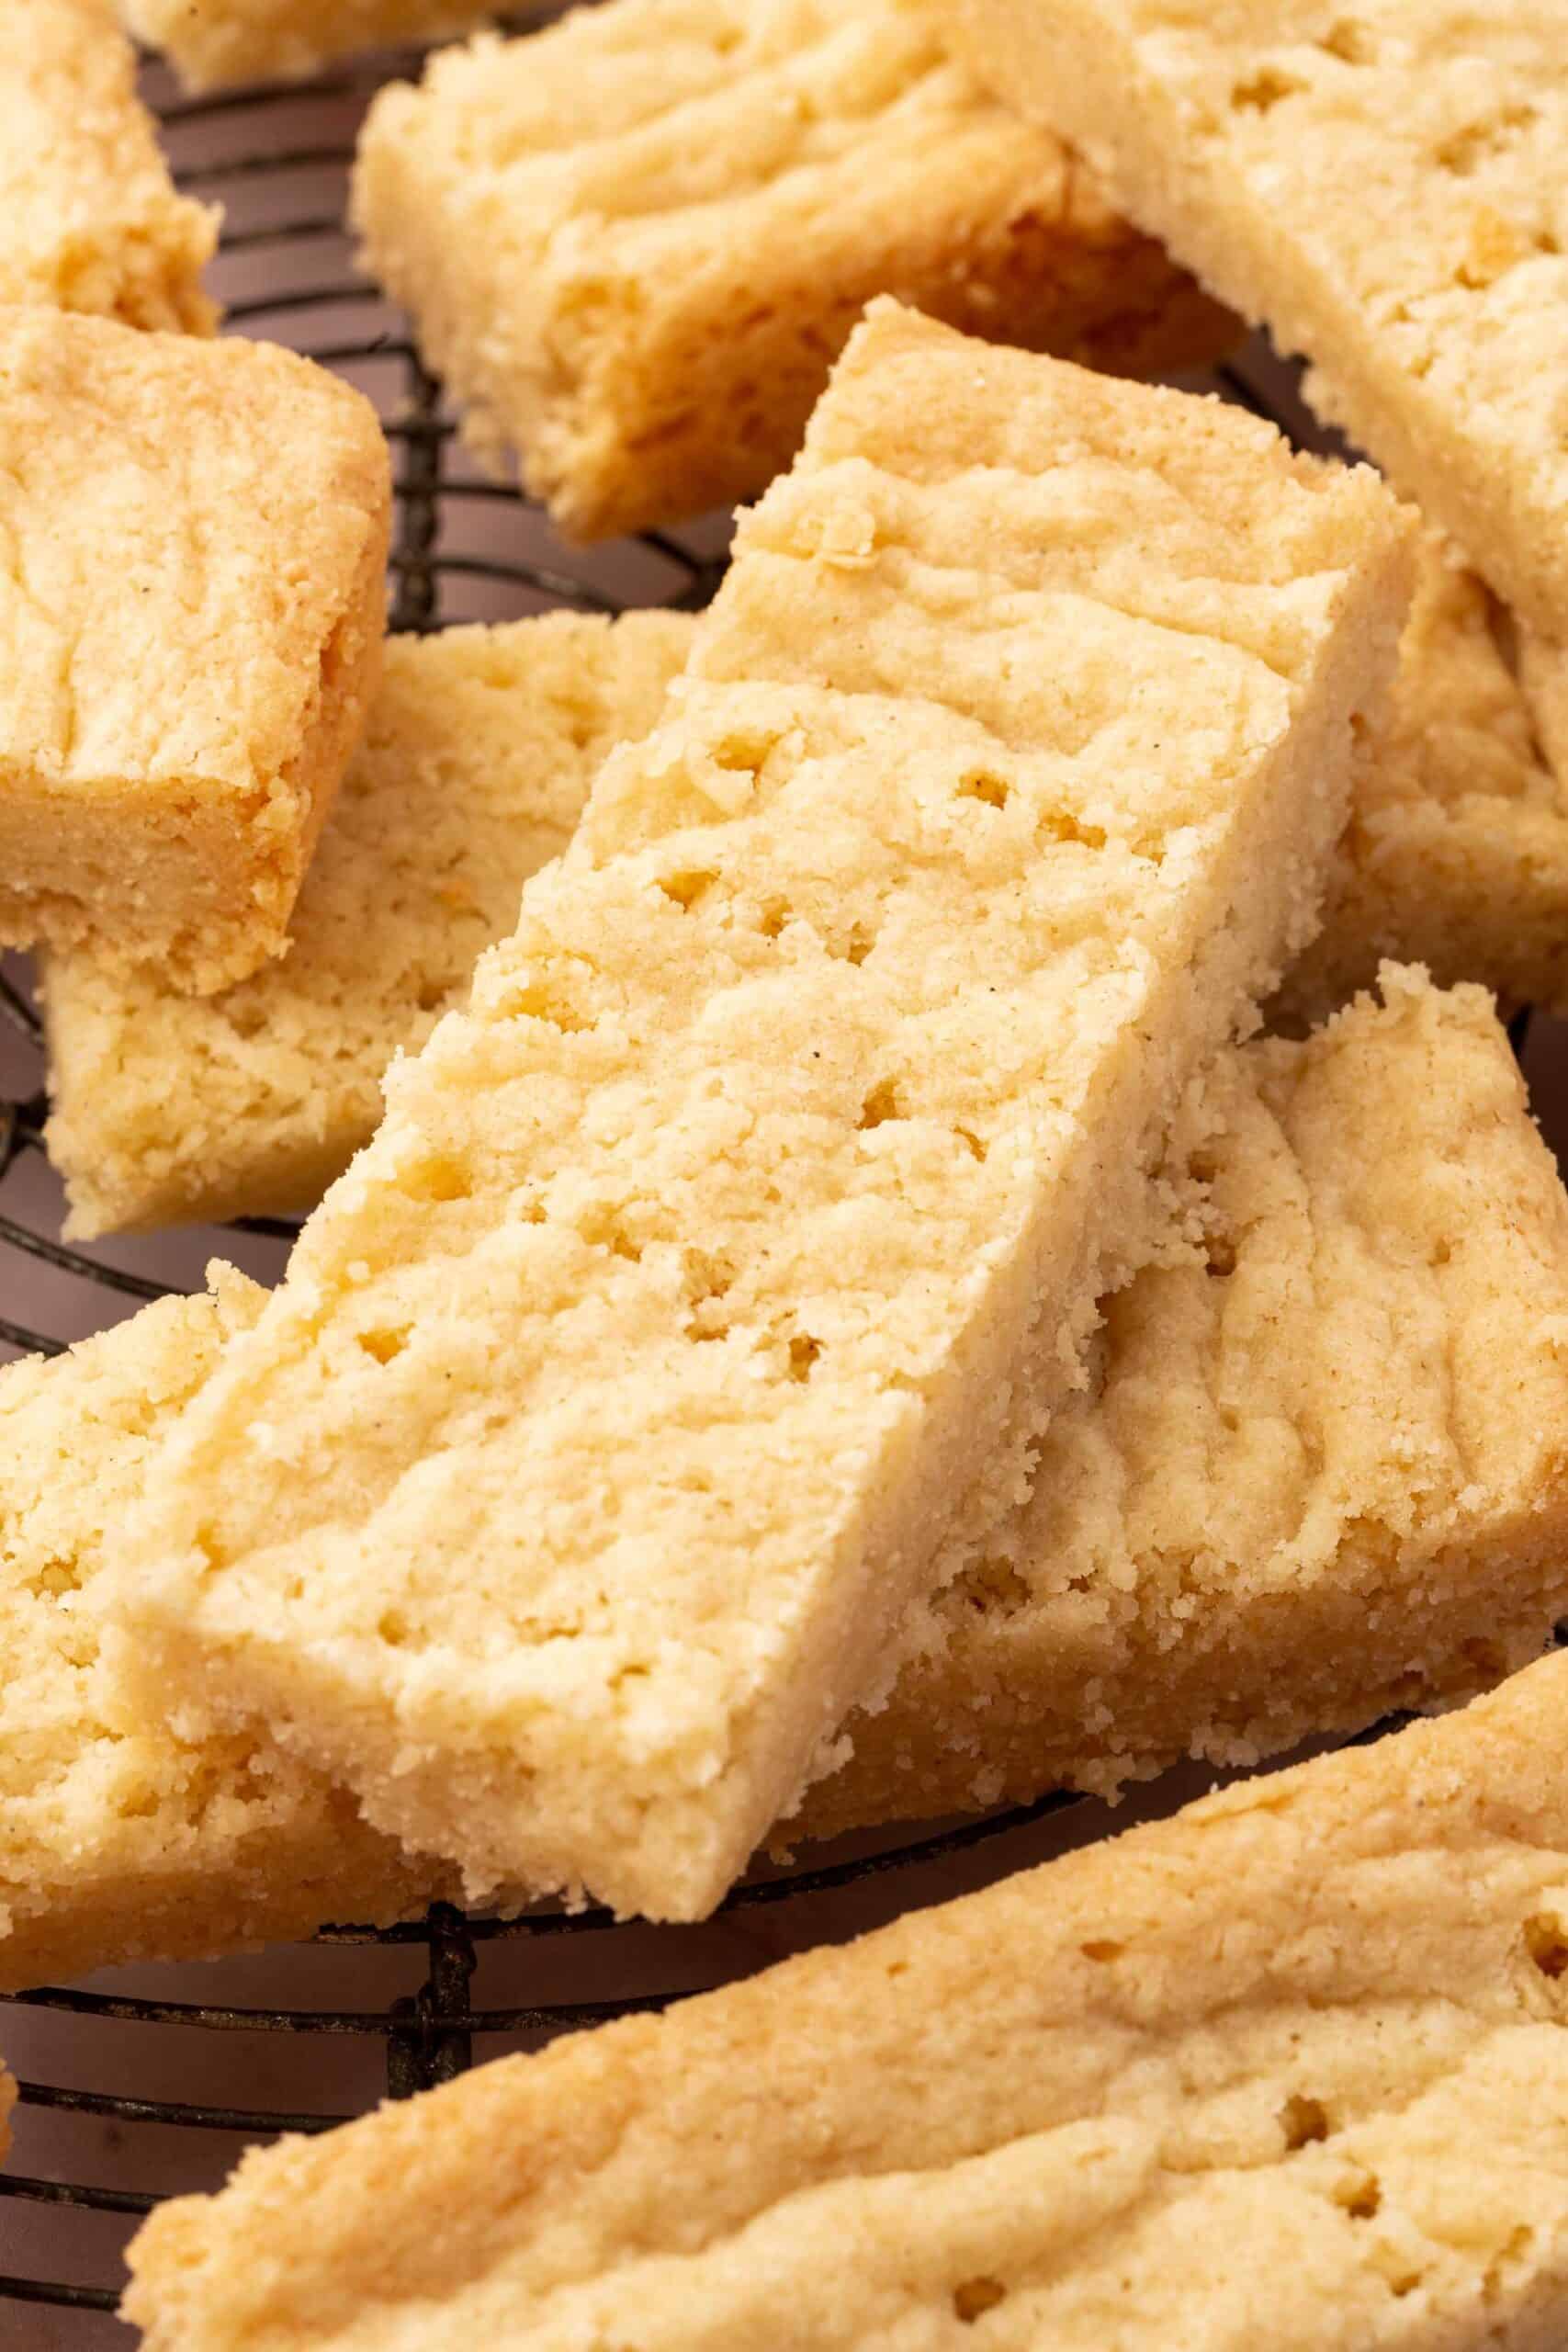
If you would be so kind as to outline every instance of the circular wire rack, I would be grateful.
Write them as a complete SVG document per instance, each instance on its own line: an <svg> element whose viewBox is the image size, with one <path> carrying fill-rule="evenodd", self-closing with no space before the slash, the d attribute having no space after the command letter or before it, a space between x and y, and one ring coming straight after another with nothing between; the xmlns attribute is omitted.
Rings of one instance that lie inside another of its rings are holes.
<svg viewBox="0 0 1568 2352"><path fill-rule="evenodd" d="M475 1920L438 1905L421 1921L389 1930L330 1928L299 1953L306 1990L298 2004L275 2006L276 1967L243 1960L181 1971L178 1992L45 1987L11 1997L7 2008L50 2020L56 2072L85 2083L20 2079L28 2152L41 2120L52 2171L0 2170L0 2341L39 2347L117 2341L118 2245L159 2198L145 2183L148 2164L174 2187L212 2186L243 2143L286 2132L320 2132L381 2096L404 2097L453 2077L474 2063L476 2039L527 2047L555 2032L665 2004L691 1988L692 1931L615 1923L606 1912L544 1909L513 1921ZM423 367L405 322L355 269L343 220L355 132L373 89L414 61L400 54L346 67L299 89L248 89L187 101L152 62L143 74L181 187L231 209L214 278L231 329L285 342L355 381L377 404L391 447L396 497L389 626L426 633L458 620L510 619L558 605L609 613L640 603L700 609L722 578L726 525L648 536L608 550L564 550L536 507L468 462L437 383ZM60 1242L57 1193L41 1157L45 1109L40 1029L20 967L0 980L0 1027L10 1038L0 1077L0 1348L49 1353L172 1288L196 1287L214 1235L180 1237L172 1249L109 1245L89 1255ZM697 1981L741 1973L784 1948L849 1932L1038 1856L1028 1833L1073 1804L1095 1835L1098 1808L1058 1792L1024 1808L889 1843L863 1840L816 1865L759 1874L734 1891L704 1943ZM301 2080L276 2053L308 2049L309 2097L247 2104L221 2095L234 2070L207 2064L208 2049L239 2038L243 2083ZM1278 368L1225 370L1222 390L1300 435L1305 421ZM294 1227L254 1218L221 1234L224 1253L276 1273ZM183 2077L217 2084L213 2098L172 2099L155 2090L165 2071L149 2030L160 2028ZM479 2005L473 1985L482 1955L506 1950L515 1998ZM26 2267L25 2210L51 2216L39 2275ZM45 1310L10 1312L22 1272ZM72 2177L77 2167L118 2173L128 2185L93 2185ZM73 2278L52 2277L67 2221ZM100 2069L153 2089L99 2090ZM45 2307L36 2336L22 2329L19 2306ZM758 1931L784 1905L790 1916L782 1934Z"/></svg>

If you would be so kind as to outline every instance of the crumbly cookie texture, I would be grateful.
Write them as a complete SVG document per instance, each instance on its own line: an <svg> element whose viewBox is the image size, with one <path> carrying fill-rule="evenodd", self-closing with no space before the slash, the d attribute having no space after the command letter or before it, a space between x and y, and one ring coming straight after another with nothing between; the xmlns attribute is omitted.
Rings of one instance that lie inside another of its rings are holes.
<svg viewBox="0 0 1568 2352"><path fill-rule="evenodd" d="M1382 1004L1364 997L1304 1045L1271 1039L1221 1057L1186 1103L1173 1136L1170 1177L1207 1193L1202 1250L1145 1270L1107 1305L1094 1395L1071 1399L1044 1432L1033 1496L979 1563L906 1622L907 1662L886 1711L850 1720L851 1761L808 1795L801 1821L812 1834L1022 1799L1060 1785L1110 1794L1189 1754L1224 1764L1252 1763L1314 1733L1357 1731L1387 1711L1452 1703L1540 1654L1568 1596L1568 1194L1533 1122L1509 1046L1483 989L1436 990L1421 975L1388 967Z"/></svg>
<svg viewBox="0 0 1568 2352"><path fill-rule="evenodd" d="M1316 1732L1358 1730L1389 1709L1449 1705L1538 1653L1568 1600L1568 1492L1560 1432L1568 1420L1568 1205L1487 1000L1474 988L1446 995L1391 967L1382 1008L1364 1000L1311 1043L1228 1048L1181 1109L1164 1177L1169 1220L1146 1271L1109 1305L1094 1396L1070 1399L1044 1436L1036 1493L969 1575L906 1619L903 1671L886 1711L850 1722L851 1761L812 1791L784 1838L1027 1797L1052 1784L1111 1792L1185 1755L1249 1762ZM377 1919L451 1889L437 1868L400 1870L316 1777L225 1735L182 1737L85 1623L106 1544L135 1507L152 1449L215 1364L222 1329L254 1322L261 1295L226 1274L214 1298L156 1306L57 1366L0 1375L0 1619L27 1666L0 1714L11 1760L0 1825L0 1896L11 1926L0 1947L0 1987L314 1927L324 1907ZM316 1860L329 1831L351 1859L325 1890Z"/></svg>
<svg viewBox="0 0 1568 2352"><path fill-rule="evenodd" d="M714 1994L503 2061L333 2133L250 2153L221 2196L165 2204L135 2240L125 2312L162 2352L438 2352L461 2342L513 2352L635 2345L639 2352L1550 2352L1568 2326L1568 1657L1556 1656L1451 1717L1207 1798L1173 1817Z"/></svg>
<svg viewBox="0 0 1568 2352"><path fill-rule="evenodd" d="M1496 592L1543 633L1568 639L1568 40L1554 0L1360 0L1349 9L1321 0L1230 0L1213 7L1156 0L945 0L970 55L1011 102L1081 146L1126 209L1239 310L1314 363L1307 393L1465 547Z"/></svg>
<svg viewBox="0 0 1568 2352"><path fill-rule="evenodd" d="M183 1737L166 1702L150 1707L133 1691L121 1636L99 1621L98 1588L156 1445L214 1368L226 1340L255 1321L265 1294L230 1268L218 1265L208 1295L159 1302L51 1363L29 1359L0 1370L0 1634L7 1667L0 1687L0 1989L10 1990L118 1961L200 1956L312 1932L330 1917L388 1921L414 1913L443 1888L443 1872L364 1826L353 1803L305 1766L244 1734Z"/></svg>
<svg viewBox="0 0 1568 2352"><path fill-rule="evenodd" d="M247 80L299 79L344 56L378 46L444 39L468 31L506 11L507 0L332 0L324 6L321 0L118 0L122 15L137 37L164 52L188 91L200 92Z"/></svg>
<svg viewBox="0 0 1568 2352"><path fill-rule="evenodd" d="M831 364L867 300L889 292L962 329L1123 373L1205 366L1235 341L1236 324L1108 206L1092 177L1057 141L999 106L947 51L933 0L610 0L524 40L484 38L431 60L423 86L393 85L376 99L362 138L353 205L368 266L412 314L426 354L465 406L464 433L491 464L518 452L525 482L571 535L588 537L647 527L756 494L792 460Z"/></svg>
<svg viewBox="0 0 1568 2352"><path fill-rule="evenodd" d="M621 1908L689 1917L711 1907L886 1661L887 1634L936 1569L944 1519L975 1539L1017 1493L1040 1415L1077 1380L1096 1299L1144 1216L1147 1170L1178 1091L1311 929L1347 786L1350 735L1391 673L1408 583L1404 523L1376 479L1297 461L1271 429L1232 410L974 343L885 302L852 340L796 468L742 524L736 560L660 728L605 763L569 855L526 886L517 933L480 965L471 1004L389 1074L383 1126L310 1224L257 1329L239 1340L154 1468L124 1604L173 1683L263 1720L357 1790L371 1819L464 1864L477 1894L496 1878L593 1891Z"/></svg>
<svg viewBox="0 0 1568 2352"><path fill-rule="evenodd" d="M48 957L43 971L52 1104L48 1149L68 1182L73 1238L177 1222L310 1209L374 1131L381 1112L381 1077L397 1052L419 1050L443 1012L463 1001L479 954L514 927L523 881L567 844L596 768L615 742L645 733L691 643L691 618L658 611L616 620L561 613L500 627L452 629L430 639L392 639L365 737L336 799L290 921L288 954L235 987L202 1000L178 992L156 968L124 969L87 951Z"/></svg>
<svg viewBox="0 0 1568 2352"><path fill-rule="evenodd" d="M1438 533L1427 533L1419 549L1416 594L1402 645L1388 726L1358 757L1350 819L1331 878L1324 929L1287 978L1275 1017L1312 1022L1371 981L1383 956L1423 963L1439 981L1483 980L1507 1002L1568 1011L1568 671L1558 667L1562 708L1555 736L1549 718L1551 660L1540 642L1515 632L1482 582Z"/></svg>
<svg viewBox="0 0 1568 2352"><path fill-rule="evenodd" d="M15 306L0 311L0 639L6 683L0 707L0 944L92 947L119 961L158 961L175 986L204 993L243 975L285 947L288 912L378 675L389 496L387 448L370 404L323 370L273 345L141 333L102 320Z"/></svg>
<svg viewBox="0 0 1568 2352"><path fill-rule="evenodd" d="M201 275L216 246L220 212L176 195L150 117L135 94L133 56L107 0L25 0L25 30L0 43L0 213L6 227L0 248L0 303L37 303L106 315L130 326L207 333L216 324L217 310L201 289Z"/></svg>

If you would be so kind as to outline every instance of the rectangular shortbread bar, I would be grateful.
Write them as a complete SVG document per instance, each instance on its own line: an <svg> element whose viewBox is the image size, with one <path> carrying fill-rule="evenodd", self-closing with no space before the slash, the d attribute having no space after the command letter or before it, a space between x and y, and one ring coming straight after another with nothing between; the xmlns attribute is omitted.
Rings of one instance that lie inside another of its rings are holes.
<svg viewBox="0 0 1568 2352"><path fill-rule="evenodd" d="M42 973L50 1046L50 1154L67 1178L73 1238L162 1224L310 1208L374 1131L381 1111L380 1079L396 1052L418 1050L442 1012L463 999L480 952L513 928L524 880L568 842L596 767L615 742L645 733L691 643L692 619L660 611L613 621L568 613L388 643L382 685L291 917L289 953L231 989L201 1000L175 991L154 967L127 971L87 950L47 957Z"/></svg>
<svg viewBox="0 0 1568 2352"><path fill-rule="evenodd" d="M125 1671L122 1638L99 1624L96 1590L155 1444L212 1371L226 1338L254 1322L265 1295L231 1269L214 1266L210 1295L160 1302L51 1363L30 1359L0 1371L0 1631L6 1668L0 1683L0 1990L141 1957L183 1958L312 1932L330 1917L388 1921L419 1910L441 1886L442 1873L365 1826L352 1803L307 1768L243 1734L183 1739L166 1708L139 1702Z"/></svg>
<svg viewBox="0 0 1568 2352"><path fill-rule="evenodd" d="M150 117L135 94L133 56L107 0L25 0L25 26L13 22L0 46L0 303L38 303L107 315L135 327L206 332L215 323L216 309L201 291L201 272L216 248L219 212L176 195Z"/></svg>
<svg viewBox="0 0 1568 2352"><path fill-rule="evenodd" d="M333 2133L250 2153L223 2194L165 2204L136 2238L124 2312L145 2330L142 2352L1551 2352L1568 2330L1568 1657L1556 1656L1448 1719L1208 1797L1173 1817L710 1995L503 2061Z"/></svg>
<svg viewBox="0 0 1568 2352"><path fill-rule="evenodd" d="M1383 1712L1451 1702L1540 1654L1568 1597L1568 1194L1532 1120L1507 1040L1481 989L1445 992L1388 967L1382 1006L1365 997L1305 1044L1269 1040L1220 1057L1178 1121L1168 1172L1207 1192L1204 1250L1145 1271L1107 1304L1094 1395L1071 1399L1044 1433L1033 1496L986 1556L906 1623L907 1664L884 1713L851 1719L852 1760L808 1795L802 1821L811 1832L981 1806L1069 1785L1107 1794L1189 1754L1228 1764L1253 1762L1313 1733L1359 1730Z"/></svg>
<svg viewBox="0 0 1568 2352"><path fill-rule="evenodd" d="M1096 1399L1072 1398L1045 1436L1036 1495L983 1563L905 1623L906 1668L885 1713L852 1720L852 1759L812 1792L787 1837L972 1806L1062 1783L1109 1792L1190 1750L1220 1762L1252 1760L1313 1732L1359 1730L1390 1707L1448 1704L1537 1653L1568 1595L1568 1497L1560 1432L1568 1422L1568 1206L1495 1021L1477 989L1447 996L1391 971L1386 1011L1364 1001L1311 1045L1229 1048L1181 1113L1167 1172L1173 1205L1159 1260L1110 1306ZM210 1300L157 1306L53 1368L0 1374L0 1576L9 1575L18 1720L52 1726L47 1746L15 1745L0 1816L0 1892L11 1940L0 1942L0 1987L314 1925L319 1905L376 1919L406 1905L421 1873L398 1873L371 1833L353 1827L350 1872L324 1893L310 1858L345 1818L317 1777L268 1759L234 1800L239 1833L190 1824L185 1787L234 1792L232 1737L181 1738L116 1668L117 1648L82 1650L82 1624L105 1540L134 1510L151 1449L215 1363L221 1325L254 1321L260 1295L230 1275ZM109 1756L164 1794L151 1814L128 1806ZM1178 1247L1204 1196L1202 1260ZM250 1868L250 1826L264 1830L276 1865ZM1449 1365L1466 1381L1463 1411L1448 1412ZM45 1592L39 1569L63 1557L77 1565ZM1333 1298L1321 1315L1314 1280L1322 1264ZM107 1724L131 1745L107 1750Z"/></svg>
<svg viewBox="0 0 1568 2352"><path fill-rule="evenodd" d="M885 1662L886 1640L981 1464L1010 1498L1038 1416L1074 1383L1096 1295L1143 1214L1145 1171L1178 1091L1311 927L1348 780L1349 741L1391 673L1408 579L1404 524L1370 472L1325 472L1238 412L974 343L884 302L854 337L796 467L742 524L734 563L659 729L605 763L570 853L527 885L516 935L480 965L471 1005L389 1074L385 1123L310 1223L257 1329L239 1340L154 1467L127 1607L172 1681L262 1720L355 1788L376 1822L464 1864L470 1881L590 1888L621 1908L692 1916L713 1905ZM965 1505L965 1541L1001 1496Z"/></svg>
<svg viewBox="0 0 1568 2352"><path fill-rule="evenodd" d="M933 0L607 0L534 36L504 42L491 35L432 60L422 88L395 85L378 96L363 134L353 204L368 266L413 317L426 355L465 406L466 436L489 462L518 451L526 486L575 537L637 530L757 494L792 459L833 360L867 300L888 292L960 328L1121 373L1206 365L1235 340L1236 323L1108 207L1090 176L1057 142L988 97L946 51Z"/></svg>
<svg viewBox="0 0 1568 2352"><path fill-rule="evenodd" d="M1323 930L1288 978L1279 1011L1311 1021L1371 981L1382 957L1423 963L1439 981L1481 980L1510 1003L1568 1011L1568 708L1554 741L1546 708L1548 656L1526 635L1516 648L1489 593L1439 534L1427 533L1419 546L1416 594L1402 644L1389 723L1357 760L1349 824L1334 867Z"/></svg>
<svg viewBox="0 0 1568 2352"><path fill-rule="evenodd" d="M1016 106L1081 147L1133 219L1168 242L1221 296L1314 364L1307 394L1458 539L1499 594L1540 631L1568 639L1568 45L1561 10L1548 0L1232 0L1206 8L1187 0L945 0L976 62Z"/></svg>
<svg viewBox="0 0 1568 2352"><path fill-rule="evenodd" d="M93 947L121 961L158 960L177 986L203 993L253 970L286 944L288 918L323 816L358 735L378 669L390 491L386 446L369 403L325 371L273 345L140 333L106 321L39 309L0 309L0 526L6 550L0 598L6 690L0 700L0 944Z"/></svg>
<svg viewBox="0 0 1568 2352"><path fill-rule="evenodd" d="M373 47L440 39L465 31L512 9L511 0L118 0L123 15L137 37L165 52L186 88L196 93L247 80L301 78L341 57Z"/></svg>

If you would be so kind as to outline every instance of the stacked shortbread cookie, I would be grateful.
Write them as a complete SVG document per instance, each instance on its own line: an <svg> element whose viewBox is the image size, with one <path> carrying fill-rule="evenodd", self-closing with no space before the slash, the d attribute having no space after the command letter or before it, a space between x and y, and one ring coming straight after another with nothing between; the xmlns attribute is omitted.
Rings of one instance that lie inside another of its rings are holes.
<svg viewBox="0 0 1568 2352"><path fill-rule="evenodd" d="M795 467L741 525L734 563L658 729L604 767L569 857L528 884L517 933L481 964L470 1003L389 1075L387 1119L302 1235L282 1288L191 1408L152 1471L122 1600L159 1681L274 1727L357 1790L371 1820L460 1861L475 1892L525 1879L670 1917L707 1910L811 1775L847 1708L876 1679L897 1613L978 1544L1026 1477L1040 1419L1075 1384L1098 1292L1127 1264L1149 1166L1181 1088L1309 936L1346 800L1353 729L1371 723L1393 664L1407 580L1403 521L1371 476L1312 467L1241 413L973 343L884 303L852 338Z"/></svg>
<svg viewBox="0 0 1568 2352"><path fill-rule="evenodd" d="M1568 1855L1558 1797L1566 1660L1538 1662L1568 1600L1568 1204L1494 1003L1567 1003L1568 343L1562 29L1539 0L1179 5L1177 0L611 0L541 31L480 34L376 99L360 146L354 218L483 457L511 461L574 534L661 525L758 491L711 610L478 626L382 648L387 448L364 401L291 355L204 334L212 218L175 192L106 0L37 0L37 35L0 65L18 228L0 315L8 745L0 744L0 936L39 948L52 1102L74 1234L312 1209L271 1297L227 1267L66 1353L0 1371L0 1984L412 1916L436 1898L515 1908L551 1892L669 1919L704 1917L758 1847L1147 1778L1184 1757L1234 1765L1413 1708L1454 1719L1207 1801L1160 1827L700 2003L487 2071L423 2108L252 2161L222 2199L181 2202L144 2232L127 2308L152 2352L931 2346L1543 2348L1568 2323ZM474 25L468 0L366 0L313 19L291 0L121 0L193 88ZM1229 303L1308 355L1308 393L1388 470L1304 456L1242 409L1125 379L1225 351Z"/></svg>
<svg viewBox="0 0 1568 2352"><path fill-rule="evenodd" d="M1223 1056L1177 1122L1149 1266L1109 1306L1094 1392L1066 1403L1045 1436L1035 1494L945 1596L914 1605L898 1634L901 1674L886 1711L851 1722L849 1759L812 1791L786 1837L1078 1785L1109 1793L1186 1753L1246 1762L1314 1730L1360 1728L1386 1707L1453 1702L1539 1651L1562 1604L1568 1494L1557 1433L1568 1410L1568 1199L1532 1124L1501 1030L1477 990L1449 994L1390 972L1385 1007L1360 1002L1307 1045L1258 1044ZM18 1668L1 1704L0 1984L26 1984L99 1962L223 1949L309 1928L326 1908L383 1921L450 1887L444 1872L367 1832L321 1777L251 1737L178 1731L141 1695L123 1637L103 1616L101 1587L156 1446L215 1367L224 1337L254 1323L264 1295L224 1270L208 1297L156 1305L59 1363L0 1373L0 1611ZM1448 1366L1461 1367L1468 1397L1452 1414ZM1333 1313L1320 1313L1316 1275L1332 1272Z"/></svg>

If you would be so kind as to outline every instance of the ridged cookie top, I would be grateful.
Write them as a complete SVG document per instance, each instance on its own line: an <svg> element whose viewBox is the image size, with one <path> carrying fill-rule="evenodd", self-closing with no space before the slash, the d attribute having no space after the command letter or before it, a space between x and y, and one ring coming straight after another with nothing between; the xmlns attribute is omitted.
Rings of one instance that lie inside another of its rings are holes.
<svg viewBox="0 0 1568 2352"><path fill-rule="evenodd" d="M35 309L0 309L0 643L8 684L0 710L0 762L61 787L190 778L239 790L267 784L298 756L321 697L331 690L333 629L356 611L367 558L385 531L390 494L386 447L370 404L326 371L272 345L136 333L115 323Z"/></svg>

